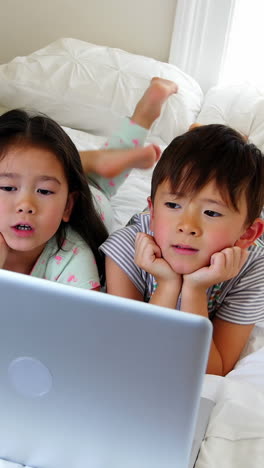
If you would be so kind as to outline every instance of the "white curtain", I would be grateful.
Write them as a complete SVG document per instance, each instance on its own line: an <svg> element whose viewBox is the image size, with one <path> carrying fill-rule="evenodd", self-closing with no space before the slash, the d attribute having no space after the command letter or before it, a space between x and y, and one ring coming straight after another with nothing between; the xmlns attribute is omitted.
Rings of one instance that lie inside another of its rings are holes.
<svg viewBox="0 0 264 468"><path fill-rule="evenodd" d="M210 87L218 83L229 38L231 24L236 0L177 0L174 26L170 51L169 62L174 64L190 75L198 81L203 91L207 91ZM248 1L249 5L253 1Z"/></svg>

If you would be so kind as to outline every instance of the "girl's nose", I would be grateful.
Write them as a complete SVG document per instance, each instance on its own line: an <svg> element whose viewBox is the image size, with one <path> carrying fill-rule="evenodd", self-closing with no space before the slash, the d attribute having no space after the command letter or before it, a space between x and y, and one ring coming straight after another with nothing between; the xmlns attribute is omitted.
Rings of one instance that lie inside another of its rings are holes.
<svg viewBox="0 0 264 468"><path fill-rule="evenodd" d="M28 208L30 209L19 208L18 211L19 212L33 213L33 209Z"/></svg>
<svg viewBox="0 0 264 468"><path fill-rule="evenodd" d="M36 210L33 204L30 200L24 200L20 202L17 207L17 213L34 214L35 214Z"/></svg>

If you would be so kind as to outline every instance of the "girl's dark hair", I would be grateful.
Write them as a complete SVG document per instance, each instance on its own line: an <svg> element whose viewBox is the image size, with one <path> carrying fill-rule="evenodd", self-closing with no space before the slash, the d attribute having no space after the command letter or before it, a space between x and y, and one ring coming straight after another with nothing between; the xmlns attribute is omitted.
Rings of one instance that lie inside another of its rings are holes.
<svg viewBox="0 0 264 468"><path fill-rule="evenodd" d="M76 147L63 129L54 121L48 117L40 114L32 115L22 110L11 110L0 116L0 157L4 157L9 147L14 145L19 146L28 145L32 145L50 150L55 155L63 167L68 185L69 193L75 192L77 194L71 216L68 224L81 236L91 249L95 257L100 277L102 280L104 272L104 261L97 248L106 240L108 234L106 228L95 209L92 195L82 168L80 157ZM63 243L66 233L66 229L67 223L62 221L56 235L58 249L62 248Z"/></svg>
<svg viewBox="0 0 264 468"><path fill-rule="evenodd" d="M153 203L158 186L164 181L169 180L173 192L182 192L195 194L213 179L224 199L232 205L234 209L238 211L238 206L241 195L245 194L247 206L247 217L245 224L251 225L260 214L264 204L264 157L260 150L253 144L249 144L241 134L227 126L218 124L199 126L174 139L165 150L154 170L152 180L151 196Z"/></svg>

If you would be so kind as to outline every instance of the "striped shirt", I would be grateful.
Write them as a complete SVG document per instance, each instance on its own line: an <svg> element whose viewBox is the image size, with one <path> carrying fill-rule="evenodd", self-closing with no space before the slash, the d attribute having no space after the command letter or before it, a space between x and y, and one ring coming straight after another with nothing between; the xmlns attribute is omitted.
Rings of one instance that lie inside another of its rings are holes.
<svg viewBox="0 0 264 468"><path fill-rule="evenodd" d="M237 276L227 281L214 285L208 289L207 293L208 299L208 311L210 319L217 317L226 321L238 324L253 324L264 320L264 281L263 277L264 269L264 244L263 240L259 240L258 245L254 245L249 248L249 257ZM99 249L109 257L125 272L143 296L144 301L148 302L156 286L155 278L150 274L143 270L134 263L135 243L135 237L138 232L142 232L153 235L149 227L150 217L148 212L143 212L133 217L129 225L113 233L109 237ZM181 296L179 298L176 308L180 309Z"/></svg>

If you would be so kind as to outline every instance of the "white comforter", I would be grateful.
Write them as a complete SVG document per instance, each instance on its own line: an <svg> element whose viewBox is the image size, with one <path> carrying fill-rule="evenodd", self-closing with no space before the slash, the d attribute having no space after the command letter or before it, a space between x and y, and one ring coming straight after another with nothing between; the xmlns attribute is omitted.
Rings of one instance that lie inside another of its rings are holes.
<svg viewBox="0 0 264 468"><path fill-rule="evenodd" d="M202 394L215 400L216 404L213 410L196 465L196 468L263 468L264 464L264 328L259 326L255 328L249 343L251 348L257 345L262 347L240 360L235 369L225 377L206 375Z"/></svg>

